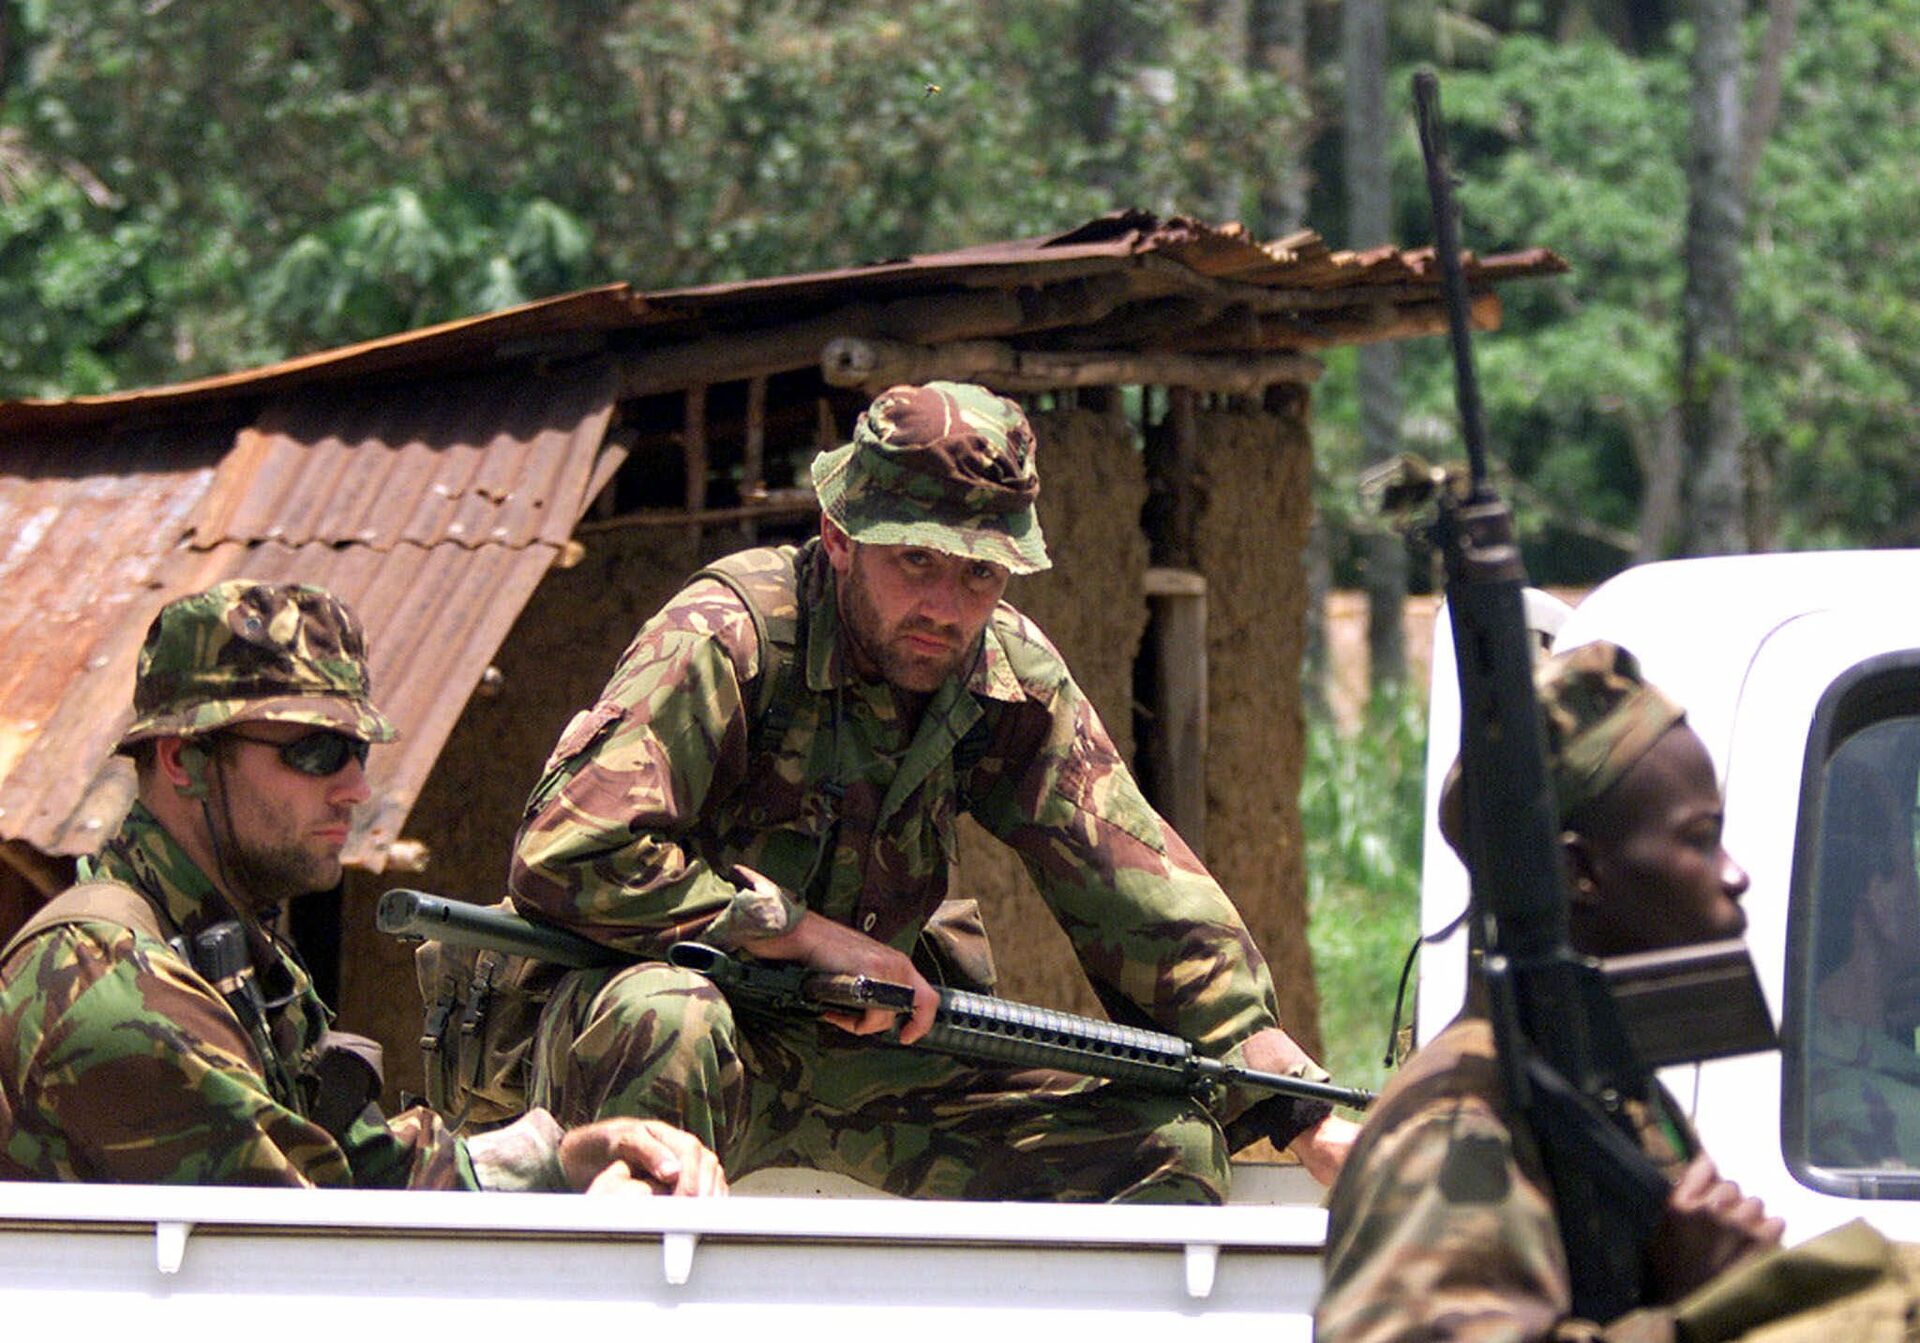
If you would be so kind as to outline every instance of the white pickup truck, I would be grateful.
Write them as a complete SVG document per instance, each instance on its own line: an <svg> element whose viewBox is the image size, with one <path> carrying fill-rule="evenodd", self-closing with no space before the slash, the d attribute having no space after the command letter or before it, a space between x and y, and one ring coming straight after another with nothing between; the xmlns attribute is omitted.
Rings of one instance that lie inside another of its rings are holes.
<svg viewBox="0 0 1920 1343"><path fill-rule="evenodd" d="M250 1325L293 1340L358 1327L494 1338L556 1336L595 1326L731 1340L753 1333L784 1338L1170 1338L1246 1327L1265 1343L1309 1339L1325 1222L1318 1189L1295 1168L1249 1168L1228 1208L1164 1209L915 1203L856 1196L794 1173L751 1182L731 1201L592 1200L573 1197L0 1185L0 1317L22 1327L130 1307L167 1333ZM1787 1217L1793 1240L1862 1214L1898 1239L1920 1239L1920 1145L1863 1169L1821 1164L1809 1135L1820 1131L1821 1099L1805 1085L1821 933L1840 901L1838 805L1828 787L1868 768L1898 806L1896 841L1920 938L1912 845L1920 759L1920 611L1897 595L1920 582L1920 552L1786 555L1649 565L1608 582L1572 610L1543 597L1532 606L1538 626L1563 646L1603 636L1635 649L1652 677L1686 703L1727 784L1727 844L1752 872L1750 942L1784 1050L1669 1073L1721 1167ZM1463 949L1457 939L1425 952L1418 1027L1427 1036L1451 1019L1462 993ZM1458 715L1445 622L1437 634L1429 802L1457 745ZM1465 900L1464 874L1430 829L1423 920L1430 930L1449 924Z"/></svg>
<svg viewBox="0 0 1920 1343"><path fill-rule="evenodd" d="M1666 1070L1662 1079L1691 1111L1704 1143L1724 1172L1785 1217L1791 1242L1860 1216L1894 1239L1920 1240L1920 1065L1912 1018L1899 1008L1883 1032L1863 1031L1835 1008L1857 1017L1861 999L1881 1004L1920 989L1920 887L1914 864L1920 793L1920 605L1900 594L1920 589L1920 550L1778 554L1658 563L1628 570L1569 608L1544 594L1530 593L1529 623L1558 649L1606 638L1637 653L1646 676L1679 700L1713 757L1725 789L1727 849L1750 873L1748 944L1782 1041L1780 1051ZM1465 905L1466 877L1433 821L1439 785L1457 747L1459 714L1449 629L1443 615L1435 636L1421 926L1445 928ZM1422 1039L1450 1021L1463 992L1464 932L1425 950L1417 1017ZM1885 1107L1871 1119L1885 1143L1866 1156L1833 1134L1859 1124L1859 1084L1836 1087L1832 1040L1838 1031L1856 1057L1887 1068L1865 1084ZM1852 958L1856 916L1869 920L1876 956ZM1868 877L1879 883L1866 914Z"/></svg>

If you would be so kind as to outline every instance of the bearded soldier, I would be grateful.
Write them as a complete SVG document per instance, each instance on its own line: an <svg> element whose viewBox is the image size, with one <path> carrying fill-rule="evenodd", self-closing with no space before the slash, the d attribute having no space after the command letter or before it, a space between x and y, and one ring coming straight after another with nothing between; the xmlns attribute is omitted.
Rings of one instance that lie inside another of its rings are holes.
<svg viewBox="0 0 1920 1343"><path fill-rule="evenodd" d="M1353 1127L1316 1102L1231 1093L1204 1105L1040 1071L977 1067L909 1048L931 1025L939 983L980 986L979 939L955 936L955 821L965 811L1020 856L1112 1015L1193 1039L1202 1052L1267 1070L1324 1077L1278 1025L1268 970L1232 904L1185 844L1149 806L1064 662L1037 627L1002 599L1010 578L1050 566L1036 514L1035 436L1019 406L975 385L935 383L887 390L861 416L852 443L820 455L811 469L822 512L819 536L802 547L744 552L703 571L639 632L600 698L566 730L528 804L509 883L518 908L637 958L637 966L572 973L545 1010L534 1092L564 1119L628 1113L672 1120L716 1148L733 1177L772 1164L834 1169L896 1194L942 1197L1220 1201L1232 1148L1263 1135L1292 1148L1323 1181L1335 1172ZM734 1008L702 978L661 963L670 943L692 937L762 960L870 975L912 986L914 1010L900 1020L878 1010L825 1023Z"/></svg>

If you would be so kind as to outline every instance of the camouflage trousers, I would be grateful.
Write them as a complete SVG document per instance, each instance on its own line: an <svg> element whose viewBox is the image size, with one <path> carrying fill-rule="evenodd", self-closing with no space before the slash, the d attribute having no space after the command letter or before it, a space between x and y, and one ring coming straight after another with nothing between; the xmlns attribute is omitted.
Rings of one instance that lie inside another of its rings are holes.
<svg viewBox="0 0 1920 1343"><path fill-rule="evenodd" d="M616 1114L656 1118L692 1131L720 1156L730 1179L767 1167L790 1166L839 1172L890 1194L923 1198L1214 1203L1225 1201L1229 1153L1218 1123L1192 1098L1136 1091L1049 1070L979 1067L872 1037L856 1037L820 1020L735 1009L705 978L671 966L647 964L568 974L544 1012L535 1046L532 1102L546 1106L567 1127Z"/></svg>

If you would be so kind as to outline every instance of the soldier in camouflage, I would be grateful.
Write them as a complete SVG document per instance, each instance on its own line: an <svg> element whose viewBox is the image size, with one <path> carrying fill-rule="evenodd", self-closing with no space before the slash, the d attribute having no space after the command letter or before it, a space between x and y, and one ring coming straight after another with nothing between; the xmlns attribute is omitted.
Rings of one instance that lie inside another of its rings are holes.
<svg viewBox="0 0 1920 1343"><path fill-rule="evenodd" d="M1354 1127L1314 1103L1231 1094L1208 1106L1041 1071L973 1067L909 1047L929 1028L938 999L926 973L965 988L985 978L941 936L952 911L957 817L965 811L1020 855L1110 1011L1259 1068L1324 1077L1278 1026L1267 968L1231 903L1181 840L1148 805L1057 651L1002 595L1010 576L1046 569L1032 429L1016 404L973 385L936 383L887 390L861 416L852 442L814 461L821 536L803 547L745 552L702 573L640 630L599 699L564 732L526 809L509 882L518 908L636 957L637 966L570 974L545 1012L536 1046L534 1096L567 1119L634 1113L671 1119L713 1145L734 1177L775 1164L835 1170L896 1194L924 1197L1218 1201L1225 1195L1229 1149L1263 1134L1292 1147L1324 1181L1336 1170ZM731 1005L703 979L661 963L669 944L691 937L763 959L866 974L913 986L912 1015L784 1021Z"/></svg>
<svg viewBox="0 0 1920 1343"><path fill-rule="evenodd" d="M135 759L139 799L82 884L51 903L0 951L0 1177L58 1180L442 1189L628 1187L699 1193L725 1190L716 1160L687 1135L662 1124L611 1124L565 1135L544 1111L475 1141L456 1138L424 1107L387 1122L371 1099L379 1092L377 1046L336 1032L297 954L271 927L278 905L297 895L336 888L352 810L369 796L363 769L370 744L394 739L394 728L371 701L360 623L344 605L317 587L236 580L167 604L154 619L140 654L132 721L118 748Z"/></svg>
<svg viewBox="0 0 1920 1343"><path fill-rule="evenodd" d="M1780 1239L1783 1225L1716 1172L1671 1097L1660 1089L1634 1111L1644 1151L1675 1183L1648 1259L1649 1307L1608 1323L1571 1319L1572 1284L1543 1170L1525 1130L1517 1130L1504 1097L1482 982L1474 977L1464 1013L1409 1061L1378 1099L1331 1196L1324 1293L1315 1315L1319 1343L1386 1343L1390 1340L1674 1339L1674 1302ZM1553 658L1537 674L1569 880L1571 941L1589 955L1613 955L1735 936L1743 930L1746 875L1720 846L1721 801L1710 757L1674 702L1643 680L1630 653L1597 642ZM1459 781L1457 767L1442 798L1442 829L1458 849Z"/></svg>

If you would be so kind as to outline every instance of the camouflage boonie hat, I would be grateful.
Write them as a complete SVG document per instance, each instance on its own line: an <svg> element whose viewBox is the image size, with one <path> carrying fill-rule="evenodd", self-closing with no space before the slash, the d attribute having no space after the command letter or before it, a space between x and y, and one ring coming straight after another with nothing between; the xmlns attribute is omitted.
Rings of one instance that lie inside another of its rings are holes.
<svg viewBox="0 0 1920 1343"><path fill-rule="evenodd" d="M1599 640L1547 659L1536 667L1534 679L1545 727L1548 773L1555 793L1558 821L1563 827L1585 806L1605 793L1672 727L1685 719L1682 707L1642 676L1635 655L1614 644ZM1450 843L1456 843L1460 817L1460 764L1456 759L1443 786L1440 809L1442 831Z"/></svg>
<svg viewBox="0 0 1920 1343"><path fill-rule="evenodd" d="M883 392L859 418L852 442L817 456L811 474L823 512L855 541L872 544L923 546L949 554L992 562L1020 575L1050 568L1034 504L1039 492L1033 431L1019 405L976 385L934 381L923 386L900 385Z"/></svg>
<svg viewBox="0 0 1920 1343"><path fill-rule="evenodd" d="M320 587L238 579L166 604L152 621L139 656L134 693L134 720L115 748L123 752L138 742L162 736L193 736L245 721L293 722L331 728L369 742L389 742L399 734L371 701L363 630L357 617L333 595Z"/></svg>

